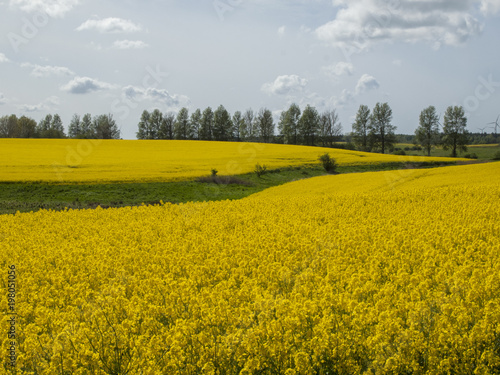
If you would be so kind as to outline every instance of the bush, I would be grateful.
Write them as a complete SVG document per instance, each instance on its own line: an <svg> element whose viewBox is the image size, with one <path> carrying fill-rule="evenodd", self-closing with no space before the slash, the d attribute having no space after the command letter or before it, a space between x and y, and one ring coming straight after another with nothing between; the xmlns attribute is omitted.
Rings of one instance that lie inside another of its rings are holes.
<svg viewBox="0 0 500 375"><path fill-rule="evenodd" d="M476 159L479 157L474 153L470 153L472 154L466 154L465 153L464 158L472 159Z"/></svg>
<svg viewBox="0 0 500 375"><path fill-rule="evenodd" d="M500 151L497 151L494 155L492 160L500 160Z"/></svg>
<svg viewBox="0 0 500 375"><path fill-rule="evenodd" d="M400 149L396 151L395 150L393 154L396 155L402 155L402 156L406 155L406 152L403 150Z"/></svg>
<svg viewBox="0 0 500 375"><path fill-rule="evenodd" d="M327 153L323 154L324 155L319 156L319 160L320 160L325 170L329 173L335 173L338 166L334 158L330 157L331 156Z"/></svg>
<svg viewBox="0 0 500 375"><path fill-rule="evenodd" d="M258 162L255 166L255 172L259 178L267 172L267 166L265 165L260 165Z"/></svg>

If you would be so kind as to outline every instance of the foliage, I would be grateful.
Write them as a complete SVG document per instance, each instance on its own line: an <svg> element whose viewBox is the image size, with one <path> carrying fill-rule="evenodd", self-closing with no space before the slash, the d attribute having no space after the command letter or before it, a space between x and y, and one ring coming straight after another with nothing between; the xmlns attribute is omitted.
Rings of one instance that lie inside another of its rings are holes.
<svg viewBox="0 0 500 375"><path fill-rule="evenodd" d="M434 106L430 106L420 112L419 122L419 126L415 132L416 137L415 139L416 143L420 144L427 152L427 155L430 156L432 147L436 146L440 143L439 134L439 118L437 114Z"/></svg>
<svg viewBox="0 0 500 375"><path fill-rule="evenodd" d="M263 175L267 173L267 167L266 165L262 165L258 163L255 165L255 169L254 171L259 178Z"/></svg>
<svg viewBox="0 0 500 375"><path fill-rule="evenodd" d="M329 153L325 153L318 158L322 165L325 170L329 173L335 173L338 166L334 158L331 157Z"/></svg>
<svg viewBox="0 0 500 375"><path fill-rule="evenodd" d="M442 142L443 149L446 150L451 149L452 151L451 157L457 157L457 151L467 151L468 133L466 129L467 123L467 119L465 116L464 108L460 106L449 106L446 111L444 116L444 120Z"/></svg>
<svg viewBox="0 0 500 375"><path fill-rule="evenodd" d="M360 105L354 122L352 125L352 140L355 145L359 150L364 151L370 151L369 142L369 138L370 110L366 105Z"/></svg>
<svg viewBox="0 0 500 375"><path fill-rule="evenodd" d="M320 125L320 117L315 107L307 105L303 112L298 124L302 139L305 145L314 145L317 139L319 131Z"/></svg>
<svg viewBox="0 0 500 375"><path fill-rule="evenodd" d="M394 132L395 132L396 127L391 124L392 118L392 110L387 103L377 103L374 108L370 117L370 121L368 127L369 132L368 137L368 141L371 149L376 149L381 151L381 153L385 153L386 149L392 148L396 140Z"/></svg>
<svg viewBox="0 0 500 375"><path fill-rule="evenodd" d="M267 143L271 141L274 134L274 122L272 114L270 110L266 108L262 108L259 112L257 116L257 120L259 137L261 142Z"/></svg>
<svg viewBox="0 0 500 375"><path fill-rule="evenodd" d="M278 126L278 131L283 137L283 143L288 144L299 144L300 129L299 128L299 121L301 114L300 108L296 103L292 103L288 110L282 112L280 118Z"/></svg>

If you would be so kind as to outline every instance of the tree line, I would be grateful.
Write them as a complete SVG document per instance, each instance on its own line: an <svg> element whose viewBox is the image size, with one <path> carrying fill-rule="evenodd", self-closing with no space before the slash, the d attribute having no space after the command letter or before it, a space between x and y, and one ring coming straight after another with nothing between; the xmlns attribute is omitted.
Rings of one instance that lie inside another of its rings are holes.
<svg viewBox="0 0 500 375"><path fill-rule="evenodd" d="M467 151L467 145L469 141L469 133L466 128L467 126L467 120L463 106L449 106L446 110L443 123L442 132L440 129L440 120L438 115L434 106L430 106L421 111L419 118L419 125L415 131L414 143L420 145L426 152L429 157L433 147L440 146L445 150L451 150L451 157L457 157L457 151ZM387 103L377 103L372 111L365 105L361 105L358 110L355 120L352 127L353 130L351 134L353 143L359 150L366 151L379 151L383 153L388 149L393 148L394 144L397 140L395 133L396 127L391 124L392 118L392 110Z"/></svg>
<svg viewBox="0 0 500 375"><path fill-rule="evenodd" d="M112 115L100 115L92 117L91 114L85 114L82 118L75 113L68 127L68 134L66 135L61 117L57 114L49 114L37 123L34 119L24 116L18 117L15 115L0 117L0 138L65 138L90 139L120 139L120 131Z"/></svg>
<svg viewBox="0 0 500 375"><path fill-rule="evenodd" d="M282 111L278 125L279 134L275 135L275 125L272 112L266 108L262 108L257 112L249 108L245 112L237 111L231 116L222 104L214 111L210 106L203 110L197 109L190 114L188 108L182 108L176 115L171 112L163 114L160 110L156 109L150 112L146 110L142 113L136 135L139 140L164 139L193 140L237 141L255 141L267 143L277 143L333 146L334 143L342 138L342 127L335 110L326 111L319 114L315 107L308 105L303 112L297 104L292 104L287 110Z"/></svg>
<svg viewBox="0 0 500 375"><path fill-rule="evenodd" d="M335 109L327 110L320 114L314 106L308 105L302 110L297 104L293 103L287 109L282 111L277 126L278 134L275 134L275 125L272 112L265 107L256 112L250 108L243 112L237 110L232 116L222 104L214 111L210 106L203 110L197 109L190 113L188 108L184 107L176 114L172 112L163 113L158 109L150 111L144 110L139 121L136 137L141 140L167 139L190 140L239 141L349 148L363 151L385 153L394 149L394 144L402 139L395 134L397 127L392 124L392 110L388 103L377 103L371 111L366 105L360 105L353 123L351 133L345 135ZM38 123L34 120L25 116L19 118L15 115L0 117L0 138L73 138L120 139L120 131L111 114L95 116L86 113L82 118L76 114L72 117L66 136L60 116L49 114ZM409 136L415 144L419 145L430 155L431 149L436 146L441 146L455 157L459 152L468 150L466 146L470 141L465 112L462 106L451 106L445 111L442 128L435 106L430 106L421 111L419 118L419 124L413 136ZM342 141L348 141L343 144L338 144ZM484 139L485 135L478 134Z"/></svg>

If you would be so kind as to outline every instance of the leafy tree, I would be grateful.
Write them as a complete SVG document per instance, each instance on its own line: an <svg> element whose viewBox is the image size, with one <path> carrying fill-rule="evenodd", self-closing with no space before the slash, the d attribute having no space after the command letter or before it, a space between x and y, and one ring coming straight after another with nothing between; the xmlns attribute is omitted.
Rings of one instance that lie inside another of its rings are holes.
<svg viewBox="0 0 500 375"><path fill-rule="evenodd" d="M320 137L324 146L328 146L332 147L334 143L340 140L342 136L342 125L338 119L338 115L334 109L323 112L320 117Z"/></svg>
<svg viewBox="0 0 500 375"><path fill-rule="evenodd" d="M192 138L192 132L190 128L189 117L189 112L187 108L183 107L178 113L174 125L174 135L175 139L186 140Z"/></svg>
<svg viewBox="0 0 500 375"><path fill-rule="evenodd" d="M190 120L190 122L193 134L193 138L195 139L199 139L199 134L201 126L202 116L201 110L200 109L196 109L191 115Z"/></svg>
<svg viewBox="0 0 500 375"><path fill-rule="evenodd" d="M81 120L79 115L78 114L74 114L70 122L70 124L68 128L68 136L71 138L82 138L81 124Z"/></svg>
<svg viewBox="0 0 500 375"><path fill-rule="evenodd" d="M241 133L244 129L245 125L243 117L241 112L240 111L236 111L233 115L232 119L233 129L234 138L238 141L240 141L242 137Z"/></svg>
<svg viewBox="0 0 500 375"><path fill-rule="evenodd" d="M446 111L444 117L443 132L442 141L443 149L446 150L451 149L452 151L451 157L457 157L457 150L467 152L468 134L466 129L467 121L464 110L462 106L449 106Z"/></svg>
<svg viewBox="0 0 500 375"><path fill-rule="evenodd" d="M1 118L0 119L0 137L3 138L15 138L17 137L19 132L18 125L18 119L16 115L12 115L8 116L5 116Z"/></svg>
<svg viewBox="0 0 500 375"><path fill-rule="evenodd" d="M93 122L92 117L90 113L87 113L82 117L80 125L81 138L86 139L91 139L96 138L96 136Z"/></svg>
<svg viewBox="0 0 500 375"><path fill-rule="evenodd" d="M335 173L338 166L338 165L335 159L331 157L329 153L326 153L320 156L319 155L319 160L324 168L328 173Z"/></svg>
<svg viewBox="0 0 500 375"><path fill-rule="evenodd" d="M377 103L370 117L369 130L369 142L372 148L380 149L383 154L386 149L392 147L396 140L395 134L394 134L396 127L391 124L392 118L392 110L388 104L389 103Z"/></svg>
<svg viewBox="0 0 500 375"><path fill-rule="evenodd" d="M415 141L424 148L427 152L428 156L430 156L432 147L437 145L439 142L439 118L437 114L434 106L429 106L423 110L420 114L419 121L419 127L416 129L415 134L416 136Z"/></svg>
<svg viewBox="0 0 500 375"><path fill-rule="evenodd" d="M215 140L222 141L227 141L232 138L232 123L230 115L223 105L220 105L214 113L213 130L213 135Z"/></svg>
<svg viewBox="0 0 500 375"><path fill-rule="evenodd" d="M37 129L37 133L40 138L65 138L64 127L62 121L58 114L53 115L49 114L39 122Z"/></svg>
<svg viewBox="0 0 500 375"><path fill-rule="evenodd" d="M159 135L163 120L163 115L161 111L156 109L151 113L146 110L143 111L138 127L138 132L136 133L137 139L151 139L159 139Z"/></svg>
<svg viewBox="0 0 500 375"><path fill-rule="evenodd" d="M283 137L283 142L286 144L298 144L299 140L299 122L301 114L300 107L296 104L292 103L288 110L282 112L280 118L278 129L280 133Z"/></svg>
<svg viewBox="0 0 500 375"><path fill-rule="evenodd" d="M360 106L356 115L355 121L352 125L352 140L355 145L359 150L364 151L369 151L369 130L370 116L370 112L369 108L365 105L360 105Z"/></svg>
<svg viewBox="0 0 500 375"><path fill-rule="evenodd" d="M163 117L163 119L159 130L158 137L160 139L167 139L171 140L175 137L174 136L173 130L175 121L175 114L171 112L167 112Z"/></svg>
<svg viewBox="0 0 500 375"><path fill-rule="evenodd" d="M57 114L55 114L52 119L49 135L50 138L65 138L66 136L64 131L64 127L60 116Z"/></svg>
<svg viewBox="0 0 500 375"><path fill-rule="evenodd" d="M36 133L36 128L37 124L36 121L28 117L24 116L20 117L17 122L18 133L18 137L23 138L35 138L37 134Z"/></svg>
<svg viewBox="0 0 500 375"><path fill-rule="evenodd" d="M257 118L258 128L259 126L260 140L262 142L267 143L271 141L274 134L274 123L272 113L269 109L263 108L259 111Z"/></svg>
<svg viewBox="0 0 500 375"><path fill-rule="evenodd" d="M203 112L201 121L200 132L200 139L205 140L212 140L213 138L213 125L214 115L213 111L211 107L207 107Z"/></svg>
<svg viewBox="0 0 500 375"><path fill-rule="evenodd" d="M246 110L243 116L243 119L245 123L246 132L246 136L244 138L249 140L251 141L256 140L257 135L258 136L257 132L256 123L256 117L254 112L251 108Z"/></svg>
<svg viewBox="0 0 500 375"><path fill-rule="evenodd" d="M37 133L40 138L48 138L47 135L49 133L51 126L52 120L52 116L51 114L47 114L45 118L42 119L39 123L37 127Z"/></svg>
<svg viewBox="0 0 500 375"><path fill-rule="evenodd" d="M159 134L163 119L163 115L161 111L159 109L155 109L151 114L150 119L150 129L151 139L159 139Z"/></svg>
<svg viewBox="0 0 500 375"><path fill-rule="evenodd" d="M98 139L120 139L120 131L117 126L116 122L113 118L112 113L107 115L101 115L94 118L93 125L95 132L95 137Z"/></svg>
<svg viewBox="0 0 500 375"><path fill-rule="evenodd" d="M151 137L150 126L150 119L151 115L148 110L144 110L141 116L140 122L139 122L138 126L138 130L136 134L137 139L141 140L152 139Z"/></svg>
<svg viewBox="0 0 500 375"><path fill-rule="evenodd" d="M300 136L306 145L313 145L319 132L320 122L320 117L315 107L307 105L302 114L299 121Z"/></svg>

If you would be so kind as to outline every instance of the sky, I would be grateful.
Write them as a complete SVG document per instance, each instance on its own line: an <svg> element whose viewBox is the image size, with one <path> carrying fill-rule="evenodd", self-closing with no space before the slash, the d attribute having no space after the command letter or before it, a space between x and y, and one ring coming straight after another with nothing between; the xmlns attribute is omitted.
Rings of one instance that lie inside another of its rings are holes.
<svg viewBox="0 0 500 375"><path fill-rule="evenodd" d="M356 112L361 104L373 108L377 102L388 102L393 111L393 123L400 134L414 134L421 110L433 104L442 116L449 105L462 105L467 113L469 132L492 131L489 127L500 114L500 0L179 0L0 0L0 115L25 115L39 121L48 114L59 113L66 128L74 114L113 114L124 139L135 139L141 112L158 108L163 112L176 112L184 106L191 111L222 105L230 112L269 108L278 122L280 112L296 102L303 110L308 103L320 111L336 109L345 133L351 132Z"/></svg>

